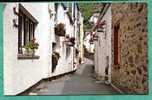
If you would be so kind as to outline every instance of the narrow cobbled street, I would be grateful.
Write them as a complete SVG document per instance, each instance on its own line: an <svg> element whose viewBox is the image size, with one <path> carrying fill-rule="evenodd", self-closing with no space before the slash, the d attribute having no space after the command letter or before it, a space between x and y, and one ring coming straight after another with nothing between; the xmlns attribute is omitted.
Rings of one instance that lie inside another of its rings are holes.
<svg viewBox="0 0 152 100"><path fill-rule="evenodd" d="M63 77L54 80L48 81L46 81L42 83L29 93L29 95L80 95L85 94L83 95L92 94L120 94L116 90L109 85L108 85L103 82L99 81L94 77L93 68L93 62L91 60L87 59L86 59L85 63L80 65L78 69L75 73L63 76Z"/></svg>
<svg viewBox="0 0 152 100"><path fill-rule="evenodd" d="M4 17L3 21L4 27L4 75L4 95L25 95L65 95L103 95L136 94L149 94L148 73L148 48L147 7L147 3L105 3L101 2L87 3L76 2L57 2L35 3L20 3L16 2L12 3L4 3Z"/></svg>

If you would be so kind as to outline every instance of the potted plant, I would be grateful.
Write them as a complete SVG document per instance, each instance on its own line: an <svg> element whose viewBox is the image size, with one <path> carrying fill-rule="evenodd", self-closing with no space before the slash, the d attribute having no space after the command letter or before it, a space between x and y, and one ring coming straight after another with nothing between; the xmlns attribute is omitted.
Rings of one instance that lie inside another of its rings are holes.
<svg viewBox="0 0 152 100"><path fill-rule="evenodd" d="M58 63L59 57L60 59L60 54L59 53L54 51L52 54L52 71L53 73Z"/></svg>
<svg viewBox="0 0 152 100"><path fill-rule="evenodd" d="M29 43L28 43L23 46L22 47L22 53L25 55L29 55Z"/></svg>
<svg viewBox="0 0 152 100"><path fill-rule="evenodd" d="M73 46L75 43L75 37L71 37L70 40L70 41L72 44Z"/></svg>
<svg viewBox="0 0 152 100"><path fill-rule="evenodd" d="M70 38L68 33L67 35L66 33L64 42L69 42L69 38Z"/></svg>
<svg viewBox="0 0 152 100"><path fill-rule="evenodd" d="M56 25L55 30L55 34L61 36L65 36L65 25L62 23L60 23Z"/></svg>
<svg viewBox="0 0 152 100"><path fill-rule="evenodd" d="M38 49L39 44L36 42L34 41L37 39L33 38L30 42L26 43L23 47L22 45L23 50L22 48L23 52L23 54L28 55L34 55L35 53L35 49Z"/></svg>

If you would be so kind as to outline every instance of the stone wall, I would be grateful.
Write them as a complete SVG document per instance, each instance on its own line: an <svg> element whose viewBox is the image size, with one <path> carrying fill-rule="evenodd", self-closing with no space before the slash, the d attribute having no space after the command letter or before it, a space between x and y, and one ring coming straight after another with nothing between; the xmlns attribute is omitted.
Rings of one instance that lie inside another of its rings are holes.
<svg viewBox="0 0 152 100"><path fill-rule="evenodd" d="M148 67L147 48L147 36L148 32L147 25L147 4L143 3L124 3L120 4L112 4L112 23L113 31L112 36L113 36L112 40L112 44L114 39L114 26L119 24L118 37L118 42L119 40L118 47L119 48L118 51L119 51L118 55L119 60L118 65L114 65L113 63L112 70L112 83L124 91L128 93L147 94L148 92ZM112 53L113 57L112 57L114 61L114 53ZM114 48L114 46L112 50L113 52Z"/></svg>

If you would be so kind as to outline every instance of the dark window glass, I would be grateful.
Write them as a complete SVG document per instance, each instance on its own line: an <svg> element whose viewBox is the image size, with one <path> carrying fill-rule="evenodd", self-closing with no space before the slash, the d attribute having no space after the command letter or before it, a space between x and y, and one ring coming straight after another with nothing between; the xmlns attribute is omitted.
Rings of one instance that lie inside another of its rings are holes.
<svg viewBox="0 0 152 100"><path fill-rule="evenodd" d="M115 26L114 29L114 63L115 65L119 64L119 45L118 47L119 43L118 45L119 39L119 24Z"/></svg>

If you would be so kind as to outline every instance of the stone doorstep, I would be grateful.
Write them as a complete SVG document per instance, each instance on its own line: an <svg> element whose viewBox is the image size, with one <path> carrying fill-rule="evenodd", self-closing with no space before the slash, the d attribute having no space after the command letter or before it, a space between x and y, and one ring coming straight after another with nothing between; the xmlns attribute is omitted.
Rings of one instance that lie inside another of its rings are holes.
<svg viewBox="0 0 152 100"><path fill-rule="evenodd" d="M28 94L32 96L33 95L37 95L37 93L32 92Z"/></svg>

